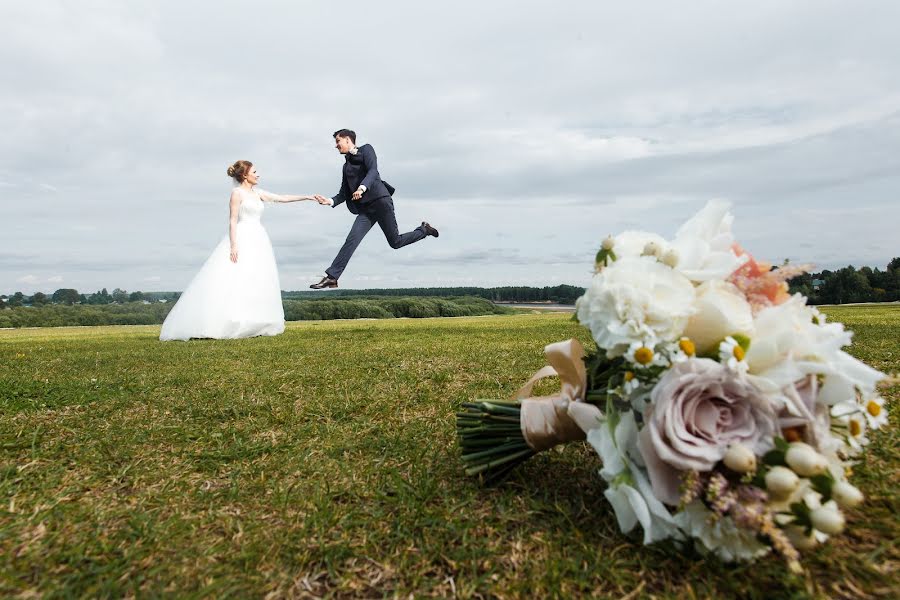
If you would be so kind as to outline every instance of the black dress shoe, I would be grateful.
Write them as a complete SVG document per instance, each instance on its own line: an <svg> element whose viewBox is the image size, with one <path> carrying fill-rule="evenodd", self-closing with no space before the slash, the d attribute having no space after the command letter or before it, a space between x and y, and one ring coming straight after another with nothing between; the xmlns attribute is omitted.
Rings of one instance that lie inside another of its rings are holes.
<svg viewBox="0 0 900 600"><path fill-rule="evenodd" d="M439 237L439 233L437 229L436 229L426 222L422 222L421 226L422 226L426 234L427 235L435 237Z"/></svg>
<svg viewBox="0 0 900 600"><path fill-rule="evenodd" d="M318 283L308 286L312 289L338 288L338 280L326 275Z"/></svg>

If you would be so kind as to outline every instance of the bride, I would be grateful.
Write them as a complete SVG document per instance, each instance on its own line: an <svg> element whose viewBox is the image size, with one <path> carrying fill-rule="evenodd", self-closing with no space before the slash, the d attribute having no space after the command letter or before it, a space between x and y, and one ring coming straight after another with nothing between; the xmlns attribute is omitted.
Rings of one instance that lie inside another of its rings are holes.
<svg viewBox="0 0 900 600"><path fill-rule="evenodd" d="M260 221L265 202L291 202L309 200L325 204L329 201L321 196L273 194L255 187L260 177L251 161L238 160L226 172L238 184L231 192L229 234L220 242L169 313L162 326L160 340L187 340L191 338L233 339L264 335L271 336L283 333L285 325L279 278L270 240Z"/></svg>

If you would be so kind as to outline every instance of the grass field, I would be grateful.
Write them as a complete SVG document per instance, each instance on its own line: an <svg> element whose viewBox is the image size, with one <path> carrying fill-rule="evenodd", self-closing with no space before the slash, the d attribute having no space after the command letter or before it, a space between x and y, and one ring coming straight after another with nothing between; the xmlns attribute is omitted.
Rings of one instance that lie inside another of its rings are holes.
<svg viewBox="0 0 900 600"><path fill-rule="evenodd" d="M574 335L587 343L590 336L564 314L443 319L291 323L282 337L160 344L156 326L0 330L0 596L43 597L380 597L384 596L557 597L592 594L603 597L896 597L900 591L900 500L897 493L900 459L897 426L899 387L887 390L894 428L873 434L871 450L855 470L855 481L867 495L867 503L849 514L849 532L806 559L809 576L791 576L776 557L751 565L729 566L665 545L647 547L620 533L604 497L598 457L581 443L538 456L498 489L485 489L462 475L455 442L454 414L461 401L476 397L507 397L542 364L542 345ZM900 306L825 309L857 332L852 352L879 369L900 371Z"/></svg>

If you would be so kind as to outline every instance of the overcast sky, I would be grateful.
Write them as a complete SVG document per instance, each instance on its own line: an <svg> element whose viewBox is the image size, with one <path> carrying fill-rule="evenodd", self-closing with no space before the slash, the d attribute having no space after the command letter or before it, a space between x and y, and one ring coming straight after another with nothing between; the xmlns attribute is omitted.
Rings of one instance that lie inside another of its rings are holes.
<svg viewBox="0 0 900 600"><path fill-rule="evenodd" d="M337 193L343 159L333 147L332 131L347 126L377 150L381 175L397 188L394 200L401 233L427 220L441 231L440 238L392 251L377 228L366 238L340 281L345 288L586 284L596 248L605 235L634 227L672 236L679 223L713 197L732 201L737 239L759 258L815 263L819 268L868 265L882 268L900 252L900 36L900 2L584 2L460 1L449 3L382 1L1 1L0 66L4 78L0 95L0 293L77 289L182 290L227 230L228 165L236 159L252 159L262 176L260 186L278 193ZM348 210L303 203L267 206L263 220L273 242L284 290L302 289L323 274L353 222Z"/></svg>

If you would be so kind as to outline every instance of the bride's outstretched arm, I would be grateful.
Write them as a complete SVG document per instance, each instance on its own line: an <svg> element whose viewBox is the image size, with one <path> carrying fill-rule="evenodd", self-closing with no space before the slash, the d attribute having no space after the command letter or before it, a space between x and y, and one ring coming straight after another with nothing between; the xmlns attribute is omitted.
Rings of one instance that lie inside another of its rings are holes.
<svg viewBox="0 0 900 600"><path fill-rule="evenodd" d="M237 234L236 229L238 221L240 207L242 198L236 187L232 192L230 200L229 228L230 250L230 258L233 263L236 263L238 259Z"/></svg>
<svg viewBox="0 0 900 600"><path fill-rule="evenodd" d="M303 201L314 201L318 199L313 195L284 195L276 194L263 190L257 189L258 194L263 201L281 203Z"/></svg>

